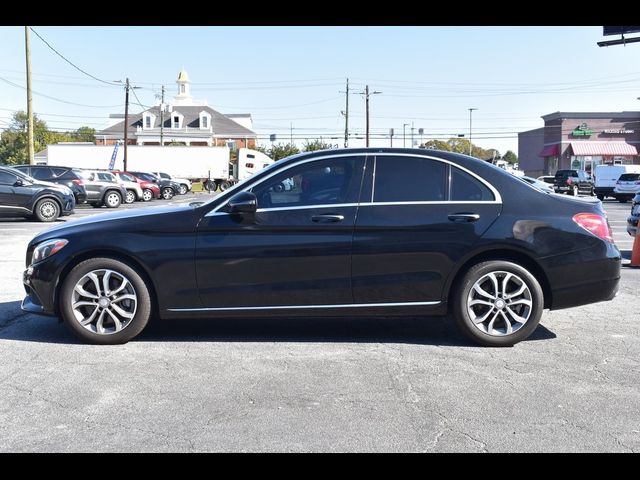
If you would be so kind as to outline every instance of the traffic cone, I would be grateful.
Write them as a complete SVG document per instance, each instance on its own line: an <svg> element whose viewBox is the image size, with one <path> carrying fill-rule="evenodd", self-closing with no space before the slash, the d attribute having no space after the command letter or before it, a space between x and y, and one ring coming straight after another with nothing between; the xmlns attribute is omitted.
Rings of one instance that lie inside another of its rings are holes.
<svg viewBox="0 0 640 480"><path fill-rule="evenodd" d="M628 266L635 268L640 268L640 232L637 232L635 238L632 250L631 261Z"/></svg>

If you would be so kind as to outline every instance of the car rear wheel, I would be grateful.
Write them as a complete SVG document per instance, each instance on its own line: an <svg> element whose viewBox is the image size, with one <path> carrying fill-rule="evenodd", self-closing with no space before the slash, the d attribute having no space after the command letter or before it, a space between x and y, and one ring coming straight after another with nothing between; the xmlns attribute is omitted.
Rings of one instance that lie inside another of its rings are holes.
<svg viewBox="0 0 640 480"><path fill-rule="evenodd" d="M153 194L152 190L148 189L144 189L142 195L142 197L143 201L147 202L152 200L153 198Z"/></svg>
<svg viewBox="0 0 640 480"><path fill-rule="evenodd" d="M119 192L111 191L106 194L104 201L104 205L105 204L107 208L116 208L120 206L122 202L122 197Z"/></svg>
<svg viewBox="0 0 640 480"><path fill-rule="evenodd" d="M178 192L180 195L184 195L188 193L188 186L185 184L180 184L178 191Z"/></svg>
<svg viewBox="0 0 640 480"><path fill-rule="evenodd" d="M209 181L209 180L205 182L205 187L208 191L212 192L216 191L216 190L218 187L217 183L214 181Z"/></svg>
<svg viewBox="0 0 640 480"><path fill-rule="evenodd" d="M231 187L231 183L227 181L224 181L220 183L220 191L224 191Z"/></svg>
<svg viewBox="0 0 640 480"><path fill-rule="evenodd" d="M542 289L536 278L528 270L517 264L506 261L493 260L480 263L470 268L454 292L452 309L456 323L466 336L480 345L498 347L511 346L527 338L536 328L540 320L544 305L544 299Z"/></svg>
<svg viewBox="0 0 640 480"><path fill-rule="evenodd" d="M596 196L598 200L603 201L605 197L604 195L598 194Z"/></svg>
<svg viewBox="0 0 640 480"><path fill-rule="evenodd" d="M172 188L170 187L166 187L162 189L161 194L162 198L166 200L169 200L173 198L174 194L174 192Z"/></svg>
<svg viewBox="0 0 640 480"><path fill-rule="evenodd" d="M126 204L130 204L134 203L136 199L136 195L134 191L132 190L127 190L126 196L124 200L124 201Z"/></svg>
<svg viewBox="0 0 640 480"><path fill-rule="evenodd" d="M34 209L34 214L38 221L45 222L53 222L59 217L60 213L60 207L56 201L52 199L46 198L38 201Z"/></svg>
<svg viewBox="0 0 640 480"><path fill-rule="evenodd" d="M86 342L98 344L119 344L127 342L139 334L148 323L151 312L151 298L144 281L134 269L122 262L111 258L94 258L78 263L64 280L59 297L60 312L66 325L73 333Z"/></svg>

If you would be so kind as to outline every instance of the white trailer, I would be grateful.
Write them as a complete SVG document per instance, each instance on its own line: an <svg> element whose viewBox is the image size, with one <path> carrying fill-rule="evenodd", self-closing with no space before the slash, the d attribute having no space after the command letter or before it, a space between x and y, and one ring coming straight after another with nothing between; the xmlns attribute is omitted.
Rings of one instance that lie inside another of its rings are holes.
<svg viewBox="0 0 640 480"><path fill-rule="evenodd" d="M174 177L186 178L194 182L202 182L207 189L225 189L240 179L244 179L256 171L273 162L270 158L260 152L244 148L239 149L237 169L230 169L230 151L228 147L184 146L132 146L127 147L127 170L132 171L165 172ZM124 170L124 153L122 147L106 146L78 143L61 143L48 146L46 150L46 161L39 162L51 165L95 169L109 169L115 150L115 160L111 169L116 170ZM233 170L238 171L234 176Z"/></svg>

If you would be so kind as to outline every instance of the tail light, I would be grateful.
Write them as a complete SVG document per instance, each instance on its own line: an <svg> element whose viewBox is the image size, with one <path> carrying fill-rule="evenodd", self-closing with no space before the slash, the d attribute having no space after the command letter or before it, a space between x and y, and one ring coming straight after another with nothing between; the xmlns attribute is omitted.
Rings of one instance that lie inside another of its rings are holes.
<svg viewBox="0 0 640 480"><path fill-rule="evenodd" d="M84 181L80 179L73 179L72 182L75 185L80 186L84 186Z"/></svg>
<svg viewBox="0 0 640 480"><path fill-rule="evenodd" d="M567 185L571 185L572 181L571 178L567 178L566 183Z"/></svg>
<svg viewBox="0 0 640 480"><path fill-rule="evenodd" d="M614 242L611 228L606 218L598 214L588 213L579 213L573 216L573 221L581 227L596 236L613 244Z"/></svg>

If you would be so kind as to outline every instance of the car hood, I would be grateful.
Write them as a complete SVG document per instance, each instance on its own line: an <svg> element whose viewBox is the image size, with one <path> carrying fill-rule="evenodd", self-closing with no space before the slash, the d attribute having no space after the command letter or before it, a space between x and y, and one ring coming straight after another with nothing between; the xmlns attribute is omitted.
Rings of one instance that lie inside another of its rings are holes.
<svg viewBox="0 0 640 480"><path fill-rule="evenodd" d="M162 221L158 216L175 213L193 211L193 207L188 204L168 206L157 206L92 215L84 218L66 220L65 222L48 229L33 238L32 244L53 238L61 237L70 234L79 234L86 230L97 228L102 228L106 229L126 226L131 222L137 226L146 225L159 225Z"/></svg>

